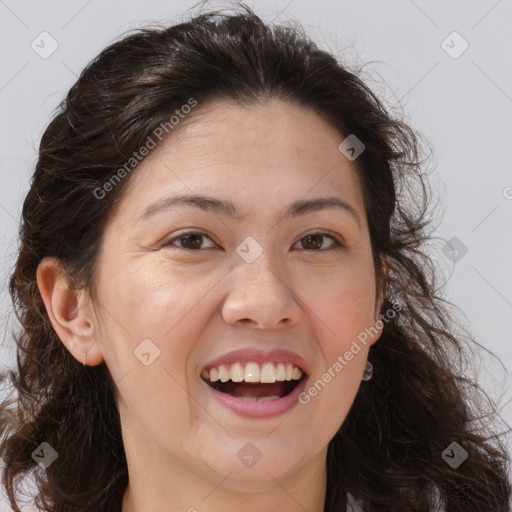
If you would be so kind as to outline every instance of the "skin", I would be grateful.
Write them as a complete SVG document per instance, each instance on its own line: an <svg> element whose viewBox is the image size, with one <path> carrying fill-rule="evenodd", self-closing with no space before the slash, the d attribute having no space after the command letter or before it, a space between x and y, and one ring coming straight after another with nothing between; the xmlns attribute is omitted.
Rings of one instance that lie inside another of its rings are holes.
<svg viewBox="0 0 512 512"><path fill-rule="evenodd" d="M349 349L357 335L376 322L383 298L377 298L369 232L355 166L337 149L344 137L312 110L275 99L262 105L243 107L222 101L205 107L146 157L136 170L108 224L97 269L98 294L94 299L82 291L78 299L70 292L54 258L44 259L38 269L37 280L54 330L73 356L82 363L84 351L90 366L105 361L115 382L130 480L123 502L123 512L163 511L216 512L278 510L284 512L323 511L327 476L325 464L328 444L345 419L360 385L370 345L381 336L381 328L352 360L307 405L297 404L292 411L275 418L251 420L240 417L213 399L203 388L199 375L204 365L217 356L239 348L288 349L301 355L309 363L311 385ZM246 217L238 221L190 206L178 206L139 221L146 206L163 197L188 193L204 194L233 201ZM350 215L332 207L294 218L283 218L282 211L294 200L335 196L350 203L360 217L361 228ZM159 348L160 356L146 367L134 355L134 349L147 337ZM235 249L248 236L252 236L264 251L252 264L240 257ZM262 458L250 468L241 463L236 454L249 440L260 450ZM309 242L303 237L320 230L346 245L338 250L326 250L336 245L328 235ZM171 247L159 245L189 231L205 234L196 240L176 239Z"/></svg>

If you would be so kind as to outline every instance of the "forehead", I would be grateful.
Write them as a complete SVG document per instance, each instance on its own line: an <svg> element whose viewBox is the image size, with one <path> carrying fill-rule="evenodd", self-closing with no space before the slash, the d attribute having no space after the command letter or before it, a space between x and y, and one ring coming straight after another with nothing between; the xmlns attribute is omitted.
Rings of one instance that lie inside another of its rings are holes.
<svg viewBox="0 0 512 512"><path fill-rule="evenodd" d="M205 106L198 105L193 115L167 137L138 166L125 193L124 202L129 202L131 212L141 215L150 203L173 192L229 197L242 207L240 212L243 216L252 206L267 204L274 202L282 208L281 200L289 202L310 196L339 194L362 206L362 196L356 166L341 154L338 147L344 136L311 108L277 100L272 100L262 104L243 106L228 102L215 102Z"/></svg>
<svg viewBox="0 0 512 512"><path fill-rule="evenodd" d="M169 136L159 148L163 150L191 144L209 147L228 149L233 153L237 150L248 154L257 153L260 159L263 155L261 150L274 152L269 158L276 158L276 152L287 153L288 159L290 150L300 155L317 155L323 152L327 154L338 153L338 145L344 137L316 111L309 107L276 99L272 99L260 104L241 105L228 101L215 101L197 109L176 133ZM217 153L210 156L223 156Z"/></svg>

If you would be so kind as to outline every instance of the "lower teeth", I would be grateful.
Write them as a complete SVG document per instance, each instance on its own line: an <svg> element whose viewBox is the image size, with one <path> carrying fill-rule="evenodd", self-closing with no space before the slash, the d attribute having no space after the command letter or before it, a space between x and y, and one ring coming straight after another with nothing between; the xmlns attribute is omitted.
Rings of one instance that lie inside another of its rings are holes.
<svg viewBox="0 0 512 512"><path fill-rule="evenodd" d="M247 401L258 402L262 402L266 401L280 398L279 396L275 396L257 397L248 397L240 396L236 398L239 398L243 399ZM231 396L236 396L232 394L231 394Z"/></svg>

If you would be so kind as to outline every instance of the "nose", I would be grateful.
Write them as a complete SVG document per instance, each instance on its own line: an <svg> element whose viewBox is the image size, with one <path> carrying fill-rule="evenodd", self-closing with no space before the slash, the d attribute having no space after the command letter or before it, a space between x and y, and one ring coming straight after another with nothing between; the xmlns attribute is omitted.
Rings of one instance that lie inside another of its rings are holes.
<svg viewBox="0 0 512 512"><path fill-rule="evenodd" d="M225 321L231 325L241 324L263 329L272 329L289 327L298 323L302 312L302 301L293 288L293 283L287 272L283 270L281 266L274 264L264 251L254 262L248 263L242 259L236 263L227 277L229 292L222 308L222 314Z"/></svg>

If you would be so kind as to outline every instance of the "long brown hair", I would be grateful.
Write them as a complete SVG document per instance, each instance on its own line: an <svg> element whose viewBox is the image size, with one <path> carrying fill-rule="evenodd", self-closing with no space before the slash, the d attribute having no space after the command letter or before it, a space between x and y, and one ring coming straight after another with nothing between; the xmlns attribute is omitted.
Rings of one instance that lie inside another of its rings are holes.
<svg viewBox="0 0 512 512"><path fill-rule="evenodd" d="M398 116L392 116L359 76L309 39L299 26L267 25L242 3L237 12L208 12L171 27L140 29L105 48L82 72L42 136L38 159L22 212L19 254L8 284L20 330L12 333L18 346L17 370L8 373L18 396L5 401L0 408L2 442L0 455L4 462L3 481L12 507L18 512L16 485L33 471L38 489L36 504L43 511L118 511L129 479L112 379L105 363L85 368L71 356L52 328L36 282L37 265L48 255L59 259L73 289L84 289L94 297L96 269L103 231L135 168L99 200L98 191L173 113L192 98L198 102L197 111L208 101L231 99L243 104L263 102L272 97L313 108L344 136L354 133L366 148L355 161L363 190L378 286L387 293L382 312L399 303L400 313L386 322L380 340L370 348L369 358L376 370L373 379L361 386L347 418L328 446L327 461L328 479L325 512L346 511L348 494L359 500L364 511L428 512L443 507L448 512L510 512L511 485L507 475L509 459L501 437L483 421L495 418L496 407L475 380L465 375L463 361L468 359L469 346L478 344L458 324L437 286L436 268L424 250L431 235L430 195L421 137ZM31 454L45 441L58 452L58 460L43 471ZM468 453L468 458L456 470L443 459L442 454L454 441ZM389 275L382 275L382 261L389 263Z"/></svg>

